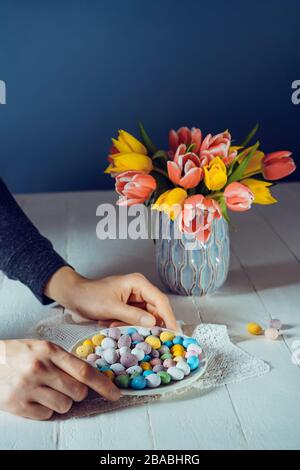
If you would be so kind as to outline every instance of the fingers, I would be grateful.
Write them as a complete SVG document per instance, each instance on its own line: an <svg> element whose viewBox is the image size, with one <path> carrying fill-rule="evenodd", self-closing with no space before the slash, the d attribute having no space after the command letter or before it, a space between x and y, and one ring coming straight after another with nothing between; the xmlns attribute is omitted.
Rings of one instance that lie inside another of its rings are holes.
<svg viewBox="0 0 300 470"><path fill-rule="evenodd" d="M55 353L51 357L52 362L58 367L81 383L89 387L105 398L111 401L117 401L121 396L121 392L112 382L109 378L85 362L68 353L57 346Z"/></svg>
<svg viewBox="0 0 300 470"><path fill-rule="evenodd" d="M48 387L42 386L44 387L39 387L35 389L32 395L32 400L37 403L48 409L52 410L60 414L63 414L68 412L72 406L73 400L69 397Z"/></svg>
<svg viewBox="0 0 300 470"><path fill-rule="evenodd" d="M26 405L26 408L25 412L22 412L21 415L26 418L38 420L47 420L51 418L53 414L53 410L50 409L41 405L35 403L31 403Z"/></svg>
<svg viewBox="0 0 300 470"><path fill-rule="evenodd" d="M138 276L132 275L132 287L134 295L139 289L142 298L147 304L151 304L154 308L153 310L153 314L157 314L161 318L162 318L167 328L169 328L178 331L178 326L174 314L169 302L168 297L146 279L142 276Z"/></svg>
<svg viewBox="0 0 300 470"><path fill-rule="evenodd" d="M76 402L79 402L85 399L88 393L88 387L77 380L76 380L66 373L54 366L53 367L53 373L45 376L43 384L67 396Z"/></svg>
<svg viewBox="0 0 300 470"><path fill-rule="evenodd" d="M135 325L140 325L148 328L153 327L156 323L155 317L146 311L137 307L120 302L120 303L114 305L112 314L114 318L128 324Z"/></svg>

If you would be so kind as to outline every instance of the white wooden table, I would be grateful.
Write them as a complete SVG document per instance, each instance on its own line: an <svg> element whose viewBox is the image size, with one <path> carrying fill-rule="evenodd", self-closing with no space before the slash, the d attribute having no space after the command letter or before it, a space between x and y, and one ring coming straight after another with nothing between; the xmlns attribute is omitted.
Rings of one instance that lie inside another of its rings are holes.
<svg viewBox="0 0 300 470"><path fill-rule="evenodd" d="M281 202L276 205L256 208L246 213L233 217L237 231L231 234L232 253L230 274L226 283L218 293L211 297L195 299L169 295L177 317L188 322L210 322L228 325L231 339L248 352L268 362L272 368L270 373L262 377L192 395L165 403L157 403L90 418L51 422L35 422L0 413L0 449L238 449L300 449L300 369L291 362L291 348L293 341L300 338L300 183L278 185L274 190ZM96 276L141 271L159 286L153 259L153 243L149 241L111 240L101 241L96 238L96 207L101 203L116 200L113 192L87 192L55 194L25 195L17 198L23 208L43 233L53 241L56 249L84 275ZM28 289L16 282L3 278L0 287L1 338L22 337L31 325L49 313L47 308L40 306ZM248 321L257 321L267 327L271 317L281 319L285 325L282 338L274 343L261 337L250 337L244 330Z"/></svg>

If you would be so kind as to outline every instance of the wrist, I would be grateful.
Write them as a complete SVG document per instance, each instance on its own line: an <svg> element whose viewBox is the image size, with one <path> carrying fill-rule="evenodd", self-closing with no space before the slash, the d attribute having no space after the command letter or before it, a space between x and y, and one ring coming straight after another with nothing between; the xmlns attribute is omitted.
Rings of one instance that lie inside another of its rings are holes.
<svg viewBox="0 0 300 470"><path fill-rule="evenodd" d="M56 271L51 277L48 281L45 287L44 294L51 299L57 302L66 308L75 309L75 305L76 293L78 289L85 279L78 273L68 266L64 266Z"/></svg>

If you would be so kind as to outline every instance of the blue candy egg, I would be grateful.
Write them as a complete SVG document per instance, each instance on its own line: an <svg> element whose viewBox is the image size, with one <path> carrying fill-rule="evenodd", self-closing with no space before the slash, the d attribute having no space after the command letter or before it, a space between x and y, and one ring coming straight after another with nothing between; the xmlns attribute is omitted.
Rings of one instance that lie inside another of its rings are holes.
<svg viewBox="0 0 300 470"><path fill-rule="evenodd" d="M135 345L141 342L142 341L132 341L132 345Z"/></svg>
<svg viewBox="0 0 300 470"><path fill-rule="evenodd" d="M135 334L133 333L137 333L137 329L133 327L129 327L127 330L127 334L130 335Z"/></svg>
<svg viewBox="0 0 300 470"><path fill-rule="evenodd" d="M176 336L173 340L173 344L178 344L182 345L183 343L183 337L179 336Z"/></svg>
<svg viewBox="0 0 300 470"><path fill-rule="evenodd" d="M163 346L164 345L168 347L171 348L173 344L173 341L167 341L163 342Z"/></svg>
<svg viewBox="0 0 300 470"><path fill-rule="evenodd" d="M198 368L199 366L199 361L198 356L190 356L187 360L187 364L188 364L191 370L194 370Z"/></svg>
<svg viewBox="0 0 300 470"><path fill-rule="evenodd" d="M183 341L183 345L186 349L187 348L189 344L197 344L197 341L193 338L185 338Z"/></svg>
<svg viewBox="0 0 300 470"><path fill-rule="evenodd" d="M149 375L153 374L153 371L151 370L146 370L143 372L143 376L146 377Z"/></svg>
<svg viewBox="0 0 300 470"><path fill-rule="evenodd" d="M106 370L110 370L110 367L106 366L102 367L101 367L98 369L102 372Z"/></svg>
<svg viewBox="0 0 300 470"><path fill-rule="evenodd" d="M148 354L144 356L143 361L144 362L148 362L153 358Z"/></svg>
<svg viewBox="0 0 300 470"><path fill-rule="evenodd" d="M143 375L139 375L135 377L130 381L130 384L131 388L138 390L144 389L145 388L147 384L146 379Z"/></svg>

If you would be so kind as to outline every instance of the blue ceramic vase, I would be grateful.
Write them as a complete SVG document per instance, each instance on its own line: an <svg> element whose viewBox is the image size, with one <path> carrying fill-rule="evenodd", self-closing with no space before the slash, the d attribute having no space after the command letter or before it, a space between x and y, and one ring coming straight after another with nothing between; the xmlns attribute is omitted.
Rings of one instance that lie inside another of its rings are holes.
<svg viewBox="0 0 300 470"><path fill-rule="evenodd" d="M228 225L224 218L216 219L213 222L211 235L207 243L204 244L196 240L193 236L182 234L180 238L174 236L175 231L175 223L171 222L168 218L161 215L159 221L159 236L156 241L155 247L156 263L159 275L164 285L172 292L180 295L191 296L201 296L215 292L226 280L229 268L230 248ZM170 225L166 232L166 224ZM168 237L162 235L168 233Z"/></svg>

